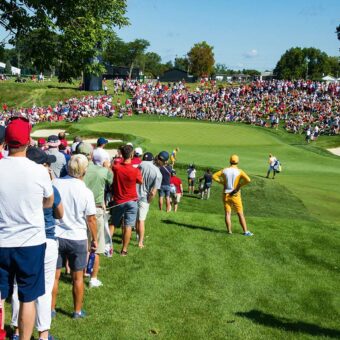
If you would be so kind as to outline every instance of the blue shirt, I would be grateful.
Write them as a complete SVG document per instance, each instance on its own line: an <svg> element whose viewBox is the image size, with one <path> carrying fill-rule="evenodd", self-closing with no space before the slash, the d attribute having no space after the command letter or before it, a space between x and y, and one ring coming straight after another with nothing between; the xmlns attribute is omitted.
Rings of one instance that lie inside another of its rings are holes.
<svg viewBox="0 0 340 340"><path fill-rule="evenodd" d="M46 238L51 239L55 239L55 220L53 214L54 209L61 203L61 197L59 192L55 186L53 186L54 198L53 206L50 208L43 208L44 212L45 228Z"/></svg>

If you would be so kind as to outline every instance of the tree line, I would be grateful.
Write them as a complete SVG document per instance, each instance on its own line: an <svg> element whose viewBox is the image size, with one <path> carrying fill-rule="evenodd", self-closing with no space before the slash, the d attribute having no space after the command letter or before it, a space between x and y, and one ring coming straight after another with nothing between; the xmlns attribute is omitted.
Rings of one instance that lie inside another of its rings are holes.
<svg viewBox="0 0 340 340"><path fill-rule="evenodd" d="M116 33L115 29L129 24L126 14L126 0L107 0L103 1L93 0L39 0L0 0L0 24L9 32L10 38L8 42L14 47L9 50L0 44L0 61L6 62L6 70L9 70L11 65L25 69L31 73L50 72L57 75L60 81L68 81L80 77L83 73L90 74L105 73L105 63L117 66L128 67L131 73L134 67L138 67L147 76L156 77L162 75L166 71L174 67L186 71L191 74L198 77L218 74L230 76L241 72L255 77L261 73L256 70L245 69L241 71L228 69L224 64L215 63L214 48L205 41L197 43L182 57L176 57L174 61L162 62L162 58L156 52L148 51L150 44L146 39L138 39L128 42L123 41ZM339 61L337 57L330 56L316 48L307 48L293 47L285 52L278 61L274 70L275 77L279 79L299 79L303 78L318 79L327 74L340 77ZM340 24L337 28L338 37L340 37Z"/></svg>

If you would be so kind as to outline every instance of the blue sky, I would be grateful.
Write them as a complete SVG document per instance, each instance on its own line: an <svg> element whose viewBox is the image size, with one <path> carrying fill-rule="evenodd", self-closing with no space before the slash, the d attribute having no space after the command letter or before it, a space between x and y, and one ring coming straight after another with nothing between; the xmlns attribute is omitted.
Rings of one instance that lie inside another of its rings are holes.
<svg viewBox="0 0 340 340"><path fill-rule="evenodd" d="M315 47L333 56L339 56L340 43L337 39L335 32L336 27L340 24L340 0L128 0L128 6L127 15L130 21L130 25L116 31L123 40L128 41L138 38L144 38L150 42L149 51L153 51L159 54L164 62L184 56L195 43L205 40L214 47L215 58L216 62L221 63L232 69L253 68L261 71L273 69L282 54L291 47ZM8 35L0 27L0 41Z"/></svg>
<svg viewBox="0 0 340 340"><path fill-rule="evenodd" d="M254 68L261 71L274 68L281 55L288 49L295 46L304 47L316 47L333 56L339 56L340 43L337 39L335 32L336 27L340 24L340 0L208 0L128 0L128 10L127 15L130 21L130 26L125 27L117 32L122 39L127 41L139 38L144 38L150 42L149 51L153 51L159 54L164 62L185 55L195 43L205 40L214 47L215 60L233 69Z"/></svg>

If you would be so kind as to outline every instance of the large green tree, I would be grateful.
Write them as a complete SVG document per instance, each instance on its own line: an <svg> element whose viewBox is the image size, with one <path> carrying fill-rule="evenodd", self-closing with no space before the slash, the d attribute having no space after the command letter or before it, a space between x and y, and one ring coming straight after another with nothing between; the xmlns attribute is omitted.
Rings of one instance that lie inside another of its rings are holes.
<svg viewBox="0 0 340 340"><path fill-rule="evenodd" d="M175 60L174 67L184 71L187 71L189 67L189 63L188 58L184 57L176 57Z"/></svg>
<svg viewBox="0 0 340 340"><path fill-rule="evenodd" d="M325 53L315 48L305 48L295 47L286 51L281 57L274 70L276 77L280 79L293 79L306 78L316 80L321 79L323 75L330 74L336 75L336 67L334 67L334 60Z"/></svg>
<svg viewBox="0 0 340 340"><path fill-rule="evenodd" d="M208 43L204 41L194 45L188 53L189 69L192 74L199 77L207 75L211 75L214 69L215 60L214 58L213 47L207 44Z"/></svg>
<svg viewBox="0 0 340 340"><path fill-rule="evenodd" d="M12 42L30 37L32 33L35 37L45 31L46 38L53 37L52 47L48 39L41 39L40 50L32 56L32 62L42 66L42 61L47 48L54 52L55 58L48 58L45 63L49 68L58 64L59 70L59 79L63 81L69 81L74 77L78 77L82 72L89 73L98 73L103 71L103 65L93 62L100 52L100 44L106 41L113 31L114 26L120 27L127 24L129 20L125 17L126 9L126 0L108 0L102 1L91 0L0 0L0 25L13 34ZM56 36L56 43L54 47L54 40Z"/></svg>

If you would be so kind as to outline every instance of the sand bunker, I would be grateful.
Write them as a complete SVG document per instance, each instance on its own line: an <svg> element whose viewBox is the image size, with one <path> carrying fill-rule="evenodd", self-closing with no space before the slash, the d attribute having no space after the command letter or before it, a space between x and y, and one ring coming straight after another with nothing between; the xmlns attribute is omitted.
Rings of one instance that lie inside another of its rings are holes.
<svg viewBox="0 0 340 340"><path fill-rule="evenodd" d="M328 151L338 156L340 156L340 147L336 147L338 148L333 148L327 149Z"/></svg>
<svg viewBox="0 0 340 340"><path fill-rule="evenodd" d="M61 132L65 132L65 130L57 129L42 129L40 130L34 131L31 135L32 138L38 138L42 137L46 138L51 135L57 135ZM89 139L84 139L83 141L91 144L95 144L97 143L97 139L96 138L93 138ZM109 143L119 143L123 142L122 140L118 139L108 139ZM72 141L69 141L69 144L72 144ZM68 133L65 134L68 135Z"/></svg>
<svg viewBox="0 0 340 340"><path fill-rule="evenodd" d="M30 134L32 138L37 137L47 137L51 135L57 135L61 132L65 132L65 130L57 129L40 129L42 130L37 130ZM66 135L68 134L67 132Z"/></svg>

